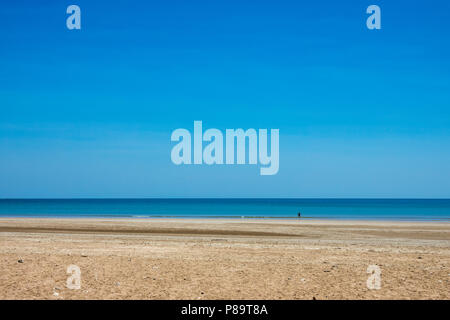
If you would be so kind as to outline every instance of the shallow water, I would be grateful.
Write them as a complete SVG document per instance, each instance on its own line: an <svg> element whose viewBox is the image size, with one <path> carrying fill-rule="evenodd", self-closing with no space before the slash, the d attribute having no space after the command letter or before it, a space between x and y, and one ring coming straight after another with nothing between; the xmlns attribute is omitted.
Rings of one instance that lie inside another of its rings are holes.
<svg viewBox="0 0 450 320"><path fill-rule="evenodd" d="M288 218L296 218L299 211L304 218L350 219L359 220L417 220L421 221L433 220L450 221L450 200L425 199L25 199L2 199L0 203L0 217L122 217L148 218L155 217L187 217L191 218L209 217L213 218L224 217L234 218L247 217Z"/></svg>

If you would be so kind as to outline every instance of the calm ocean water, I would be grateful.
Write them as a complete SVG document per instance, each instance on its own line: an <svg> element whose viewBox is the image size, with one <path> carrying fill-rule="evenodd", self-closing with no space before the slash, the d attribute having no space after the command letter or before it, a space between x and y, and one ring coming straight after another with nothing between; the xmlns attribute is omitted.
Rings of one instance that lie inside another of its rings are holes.
<svg viewBox="0 0 450 320"><path fill-rule="evenodd" d="M5 199L0 201L0 217L105 217L130 218L175 217L209 217L213 218L224 217L232 218L251 217L284 218L296 218L299 210L304 218L313 218L387 220L429 220L450 221L450 199L443 200L395 199L66 199L51 200L45 199L25 200Z"/></svg>

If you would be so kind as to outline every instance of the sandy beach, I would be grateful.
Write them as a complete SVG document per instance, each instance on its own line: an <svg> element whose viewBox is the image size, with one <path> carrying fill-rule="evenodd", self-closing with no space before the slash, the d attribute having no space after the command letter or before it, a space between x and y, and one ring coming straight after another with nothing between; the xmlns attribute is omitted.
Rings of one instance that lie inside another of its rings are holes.
<svg viewBox="0 0 450 320"><path fill-rule="evenodd" d="M384 222L319 220L223 219L138 219L132 220L108 219L61 219L1 218L0 224L0 299L314 299L450 299L450 222ZM67 270L69 265L77 265L81 271L81 288L77 290L66 288ZM369 290L366 283L369 276L367 269L369 265L378 265L381 271L381 290Z"/></svg>

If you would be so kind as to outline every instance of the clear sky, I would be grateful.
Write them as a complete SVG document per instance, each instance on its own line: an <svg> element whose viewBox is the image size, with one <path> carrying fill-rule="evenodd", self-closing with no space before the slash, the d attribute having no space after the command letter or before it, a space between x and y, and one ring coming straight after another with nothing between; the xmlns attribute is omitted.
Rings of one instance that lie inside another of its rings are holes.
<svg viewBox="0 0 450 320"><path fill-rule="evenodd" d="M450 198L450 1L357 0L277 1L211 0L199 1L125 1L76 0L72 1L9 1L0 3L0 198L21 197L385 197ZM280 128L280 169L276 176L261 176L256 165L232 166L175 166L170 159L172 131L179 128L193 129L193 120L202 120L204 128ZM381 7L382 30L367 30L365 9L373 3ZM81 30L67 30L66 9L71 3L81 6Z"/></svg>

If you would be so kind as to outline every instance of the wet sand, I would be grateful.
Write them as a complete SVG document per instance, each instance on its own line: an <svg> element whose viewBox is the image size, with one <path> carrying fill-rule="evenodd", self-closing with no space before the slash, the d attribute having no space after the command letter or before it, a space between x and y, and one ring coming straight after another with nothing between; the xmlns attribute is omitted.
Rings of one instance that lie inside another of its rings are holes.
<svg viewBox="0 0 450 320"><path fill-rule="evenodd" d="M1 218L0 226L0 299L313 299L450 299L450 222L382 222L315 220L227 219L60 219ZM67 288L66 280L70 275L66 273L68 265L77 265L81 271L81 288L77 290ZM366 283L369 276L367 269L369 265L378 265L381 271L381 290L370 290Z"/></svg>

